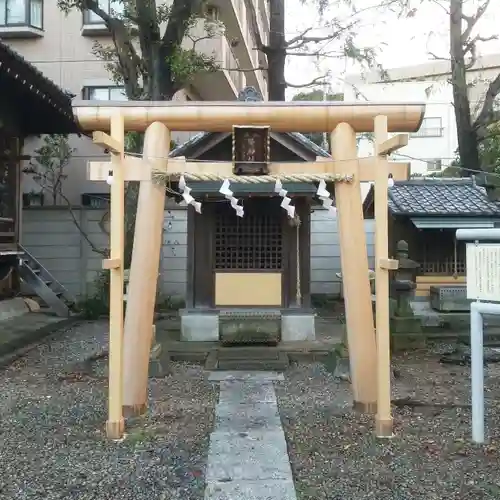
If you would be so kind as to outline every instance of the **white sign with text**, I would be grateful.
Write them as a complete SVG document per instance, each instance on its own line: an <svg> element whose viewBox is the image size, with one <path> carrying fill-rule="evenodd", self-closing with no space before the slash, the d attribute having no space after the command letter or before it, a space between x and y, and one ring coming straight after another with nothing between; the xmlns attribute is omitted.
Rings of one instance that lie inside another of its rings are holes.
<svg viewBox="0 0 500 500"><path fill-rule="evenodd" d="M500 302L500 244L478 243L467 243L466 248L467 297L467 299Z"/></svg>

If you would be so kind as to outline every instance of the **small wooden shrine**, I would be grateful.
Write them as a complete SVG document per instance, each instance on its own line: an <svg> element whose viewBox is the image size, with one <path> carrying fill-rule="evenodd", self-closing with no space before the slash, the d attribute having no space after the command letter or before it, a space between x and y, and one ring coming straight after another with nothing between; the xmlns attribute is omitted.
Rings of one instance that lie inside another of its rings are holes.
<svg viewBox="0 0 500 500"><path fill-rule="evenodd" d="M191 195L203 205L199 214L194 205L188 206L188 224L187 285L186 308L181 312L183 340L237 342L277 342L281 340L314 339L314 314L311 308L310 293L310 212L317 189L314 184L305 182L287 183L281 187L287 192L276 192L275 183L231 183L230 188L238 202L234 205L228 202L226 195L220 192L221 182L191 181L189 185ZM234 126L231 133L207 133L198 135L172 152L172 156L183 156L192 161L233 162L235 175L267 175L269 162L286 162L315 161L316 157L330 157L325 151L301 134L295 133L273 133L268 127ZM239 93L239 101L261 101L261 96L250 86Z"/></svg>
<svg viewBox="0 0 500 500"><path fill-rule="evenodd" d="M465 242L456 240L456 230L463 228L491 228L500 223L500 203L489 199L485 189L477 185L474 178L415 178L407 181L396 181L394 185L388 192L389 222L389 255L396 255L396 246L400 240L406 241L410 250L410 257L420 264L416 278L416 297L429 297L430 287L465 286L466 263L465 254ZM373 186L365 199L364 206L365 217L373 218L374 192Z"/></svg>
<svg viewBox="0 0 500 500"><path fill-rule="evenodd" d="M18 263L21 209L20 195L21 191L21 161L30 157L22 157L22 149L25 138L31 135L39 135L45 133L70 133L78 130L73 118L70 96L64 92L33 66L6 45L0 41L0 218L0 299L15 295L19 290L19 280L16 274L16 268Z"/></svg>

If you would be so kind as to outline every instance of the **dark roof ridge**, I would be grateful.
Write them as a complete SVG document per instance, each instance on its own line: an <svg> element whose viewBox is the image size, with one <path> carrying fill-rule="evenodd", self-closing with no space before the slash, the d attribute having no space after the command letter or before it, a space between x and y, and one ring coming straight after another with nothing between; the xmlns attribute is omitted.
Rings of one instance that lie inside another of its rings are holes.
<svg viewBox="0 0 500 500"><path fill-rule="evenodd" d="M444 185L473 185L476 183L472 177L463 178L453 177L414 177L408 180L400 181L396 181L395 184L400 186L407 185Z"/></svg>

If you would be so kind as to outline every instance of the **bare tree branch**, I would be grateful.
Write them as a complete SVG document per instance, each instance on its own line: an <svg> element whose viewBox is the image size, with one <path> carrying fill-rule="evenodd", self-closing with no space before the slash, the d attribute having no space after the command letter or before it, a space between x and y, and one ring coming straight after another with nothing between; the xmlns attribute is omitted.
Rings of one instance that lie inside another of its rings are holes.
<svg viewBox="0 0 500 500"><path fill-rule="evenodd" d="M473 16L469 16L462 13L462 18L466 23L466 28L462 34L462 43L465 45L469 39L473 30L477 23L487 10L491 0L485 0L483 4L479 6L476 12Z"/></svg>
<svg viewBox="0 0 500 500"><path fill-rule="evenodd" d="M496 97L500 94L500 74L498 74L496 78L490 82L484 100L483 105L479 114L474 122L474 127L477 129L480 136L484 134L485 136L484 128L491 123L493 117L495 113L494 106Z"/></svg>
<svg viewBox="0 0 500 500"><path fill-rule="evenodd" d="M80 6L80 10L89 10L102 18L112 37L116 51L116 56L127 95L138 97L139 89L139 73L144 67L143 61L137 52L134 46L130 35L124 22L108 13L101 8L96 0L82 0Z"/></svg>
<svg viewBox="0 0 500 500"><path fill-rule="evenodd" d="M466 71L470 70L476 63L477 61L477 54L476 45L472 44L468 50L468 52L464 52L464 56L469 55L469 60L464 63L464 67Z"/></svg>
<svg viewBox="0 0 500 500"><path fill-rule="evenodd" d="M249 73L257 71L263 71L267 70L267 68L263 66L259 67L253 68L219 68L222 70L236 72Z"/></svg>
<svg viewBox="0 0 500 500"><path fill-rule="evenodd" d="M335 27L335 31L327 35L321 36L300 36L296 37L290 41L286 42L286 48L289 50L297 50L306 46L309 44L313 44L317 45L323 42L329 42L334 40L338 40L345 32L353 29L358 22L354 22L350 24L342 27L338 26Z"/></svg>
<svg viewBox="0 0 500 500"><path fill-rule="evenodd" d="M323 75L315 78L309 82L304 84L294 84L287 82L286 83L287 86L293 88L305 88L314 86L319 85L324 85L328 83L327 79L326 81L327 76Z"/></svg>
<svg viewBox="0 0 500 500"><path fill-rule="evenodd" d="M287 56L308 57L317 57L334 58L345 57L345 52L335 51L324 52L320 50L314 52L286 52Z"/></svg>
<svg viewBox="0 0 500 500"><path fill-rule="evenodd" d="M442 57L437 55L432 52L429 51L428 53L433 59L437 60L448 61L449 63L450 59L451 58Z"/></svg>
<svg viewBox="0 0 500 500"><path fill-rule="evenodd" d="M309 28L308 28L298 35L285 43L287 44L285 45L290 46L299 41L302 41L308 32L309 33L313 28L311 27Z"/></svg>
<svg viewBox="0 0 500 500"><path fill-rule="evenodd" d="M487 42L491 41L498 40L498 36L496 35L492 35L488 37L484 37L479 35L477 35L464 44L464 54L466 55L470 53L472 57L476 58L475 57L475 55L477 44L477 42Z"/></svg>
<svg viewBox="0 0 500 500"><path fill-rule="evenodd" d="M448 16L450 15L450 11L443 5L441 0L431 0L431 4L432 3L441 8L447 15Z"/></svg>

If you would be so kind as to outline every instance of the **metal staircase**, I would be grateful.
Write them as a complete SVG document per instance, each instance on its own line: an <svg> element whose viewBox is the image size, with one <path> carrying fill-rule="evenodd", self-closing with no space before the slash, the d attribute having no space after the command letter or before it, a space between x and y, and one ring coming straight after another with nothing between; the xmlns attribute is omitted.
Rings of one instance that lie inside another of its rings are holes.
<svg viewBox="0 0 500 500"><path fill-rule="evenodd" d="M18 272L21 279L31 290L35 294L58 316L63 317L67 317L71 314L71 309L75 303L75 299L63 285L55 279L47 269L25 248L19 244L18 246L20 251Z"/></svg>

